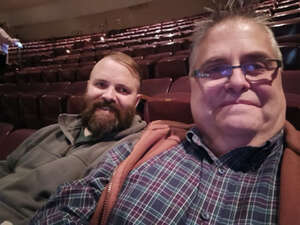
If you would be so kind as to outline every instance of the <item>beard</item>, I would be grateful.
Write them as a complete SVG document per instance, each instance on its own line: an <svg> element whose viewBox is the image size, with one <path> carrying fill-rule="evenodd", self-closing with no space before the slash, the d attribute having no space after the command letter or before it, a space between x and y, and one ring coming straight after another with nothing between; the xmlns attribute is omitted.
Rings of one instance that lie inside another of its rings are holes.
<svg viewBox="0 0 300 225"><path fill-rule="evenodd" d="M129 107L122 110L115 102L104 99L96 100L91 100L85 97L86 104L84 109L81 114L82 118L82 123L84 127L87 127L94 137L101 138L109 135L109 134L118 132L128 128L131 124L133 119L136 112L135 107Z"/></svg>

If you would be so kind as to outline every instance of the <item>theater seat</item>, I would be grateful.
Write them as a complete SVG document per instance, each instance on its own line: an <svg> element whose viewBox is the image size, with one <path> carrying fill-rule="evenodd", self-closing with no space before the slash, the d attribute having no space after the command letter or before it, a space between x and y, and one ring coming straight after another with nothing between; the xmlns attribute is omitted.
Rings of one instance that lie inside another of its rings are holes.
<svg viewBox="0 0 300 225"><path fill-rule="evenodd" d="M87 84L87 81L78 81L71 84L65 89L62 91L64 92L46 94L42 95L40 99L40 118L43 126L55 123L57 122L57 118L60 113L62 113L66 112L66 108L68 97L72 95L83 95L85 92Z"/></svg>
<svg viewBox="0 0 300 225"><path fill-rule="evenodd" d="M72 82L76 81L76 69L74 68L64 68L60 70L59 69L58 76L58 80L61 81L68 81Z"/></svg>
<svg viewBox="0 0 300 225"><path fill-rule="evenodd" d="M148 96L152 96L163 93L167 93L168 92L172 82L172 78L168 77L163 77L165 78L155 78L142 80L141 85L140 93Z"/></svg>
<svg viewBox="0 0 300 225"><path fill-rule="evenodd" d="M282 79L284 91L287 93L292 93L299 94L300 96L300 70L287 70L282 72Z"/></svg>
<svg viewBox="0 0 300 225"><path fill-rule="evenodd" d="M28 137L36 131L33 129L17 129L9 134L4 140L0 141L1 148L0 155L0 160L5 160L7 156L8 155L15 150L18 146L20 144Z"/></svg>
<svg viewBox="0 0 300 225"><path fill-rule="evenodd" d="M5 110L6 110L4 105L3 104L3 95L8 93L12 93L16 92L16 84L12 83L3 83L5 84L0 84L0 120L3 121L5 120Z"/></svg>
<svg viewBox="0 0 300 225"><path fill-rule="evenodd" d="M6 121L10 123L12 123L17 127L21 127L22 125L21 115L20 108L19 99L19 95L15 93L7 93L2 95L2 108L5 109L2 113L5 120Z"/></svg>
<svg viewBox="0 0 300 225"><path fill-rule="evenodd" d="M287 106L286 117L286 119L294 125L297 130L300 130L300 104L297 108L297 106Z"/></svg>
<svg viewBox="0 0 300 225"><path fill-rule="evenodd" d="M156 53L155 52L156 46L151 44L144 44L140 45L132 46L133 50L134 57L135 56L146 56L152 54Z"/></svg>
<svg viewBox="0 0 300 225"><path fill-rule="evenodd" d="M177 92L175 93L168 93L155 98L153 98L145 102L143 118L148 123L155 120L173 120L188 123L193 123L192 113L190 107L190 93Z"/></svg>
<svg viewBox="0 0 300 225"><path fill-rule="evenodd" d="M157 62L155 66L155 75L153 75L157 78L162 77L171 77L175 79L179 77L184 76L188 74L187 57L183 55L176 55L178 56L173 56L165 58L162 59Z"/></svg>
<svg viewBox="0 0 300 225"><path fill-rule="evenodd" d="M147 101L154 96L167 93L169 89L173 79L165 77L163 78L155 78L142 80L141 83L140 94L142 94L142 96L139 103L137 107L137 111L143 118L144 114L144 105L146 101Z"/></svg>
<svg viewBox="0 0 300 225"><path fill-rule="evenodd" d="M140 68L141 72L141 78L142 80L151 78L153 74L153 69L154 61L149 59L136 59L136 61L138 64Z"/></svg>
<svg viewBox="0 0 300 225"><path fill-rule="evenodd" d="M40 97L39 101L40 121L42 126L53 124L57 122L57 118L59 114L65 112L66 97L67 96L63 95L45 94Z"/></svg>
<svg viewBox="0 0 300 225"><path fill-rule="evenodd" d="M183 76L179 78L172 82L172 84L171 84L169 92L171 93L176 92L190 92L190 85L189 76Z"/></svg>
<svg viewBox="0 0 300 225"><path fill-rule="evenodd" d="M10 123L2 122L0 122L0 144L1 142L1 141L5 139L13 130L14 129L14 125ZM1 149L0 154L2 150L3 149Z"/></svg>
<svg viewBox="0 0 300 225"><path fill-rule="evenodd" d="M77 81L85 81L89 80L90 74L93 68L95 63L90 64L86 65L85 66L79 69L78 68L77 75Z"/></svg>
<svg viewBox="0 0 300 225"><path fill-rule="evenodd" d="M67 105L66 112L72 114L77 114L81 113L84 107L84 98L81 94L81 96L76 95L72 95L68 97L67 101Z"/></svg>
<svg viewBox="0 0 300 225"><path fill-rule="evenodd" d="M42 76L42 80L45 82L57 82L58 80L58 73L57 69L50 69L48 70L44 70Z"/></svg>

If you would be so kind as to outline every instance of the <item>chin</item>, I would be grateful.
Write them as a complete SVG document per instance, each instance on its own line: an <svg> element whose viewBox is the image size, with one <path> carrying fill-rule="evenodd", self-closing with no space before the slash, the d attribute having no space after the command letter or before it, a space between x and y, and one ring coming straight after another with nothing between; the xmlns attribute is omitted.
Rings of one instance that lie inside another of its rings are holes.
<svg viewBox="0 0 300 225"><path fill-rule="evenodd" d="M261 129L262 129L261 125L264 124L264 123L261 118L255 117L253 115L249 117L242 116L244 117L238 116L232 116L225 118L221 119L220 121L216 121L216 124L218 124L218 127L226 132L233 132L238 134L239 133L249 132L254 133L252 132L257 132Z"/></svg>

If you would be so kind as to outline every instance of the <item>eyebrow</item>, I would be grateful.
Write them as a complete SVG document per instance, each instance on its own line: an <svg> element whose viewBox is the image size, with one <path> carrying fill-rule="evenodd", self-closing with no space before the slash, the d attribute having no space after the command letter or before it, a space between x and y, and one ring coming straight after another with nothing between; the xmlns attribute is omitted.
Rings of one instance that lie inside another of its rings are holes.
<svg viewBox="0 0 300 225"><path fill-rule="evenodd" d="M241 58L241 60L250 59L262 59L271 58L275 58L277 57L272 57L267 54L263 52L251 52L253 53L243 55Z"/></svg>
<svg viewBox="0 0 300 225"><path fill-rule="evenodd" d="M103 82L108 82L108 81L104 79L96 78L97 79L93 79L92 82L95 83L102 81Z"/></svg>
<svg viewBox="0 0 300 225"><path fill-rule="evenodd" d="M133 88L125 84L121 83L118 83L114 84L114 86L119 87L121 87L131 91L133 91ZM108 83L110 84L111 82L105 79L97 78L98 79L94 79L93 82L93 83L102 82Z"/></svg>
<svg viewBox="0 0 300 225"><path fill-rule="evenodd" d="M245 54L240 57L241 61L245 60L261 59L272 58L276 58L274 57L270 57L267 53L259 51L255 52L253 52ZM230 64L228 58L227 58L224 56L215 56L206 60L200 67L212 65L210 64L222 64L220 63L226 64Z"/></svg>
<svg viewBox="0 0 300 225"><path fill-rule="evenodd" d="M228 59L225 57L218 56L210 58L203 62L203 63L200 67L200 68L214 64L228 64Z"/></svg>

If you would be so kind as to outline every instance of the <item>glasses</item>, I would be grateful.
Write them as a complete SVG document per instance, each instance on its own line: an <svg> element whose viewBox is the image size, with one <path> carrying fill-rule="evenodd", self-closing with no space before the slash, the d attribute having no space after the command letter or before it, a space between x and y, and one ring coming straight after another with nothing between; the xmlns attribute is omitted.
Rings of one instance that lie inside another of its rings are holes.
<svg viewBox="0 0 300 225"><path fill-rule="evenodd" d="M249 81L259 81L267 79L272 80L274 72L278 70L282 65L281 61L277 59L263 59L259 60L255 60L250 62L243 63L236 66L232 66L227 64L223 64L211 65L207 67L201 72L200 69L193 71L193 76L197 78L207 78L213 80L215 80L226 77L230 77L233 73L233 70L239 68L241 69L245 77Z"/></svg>

